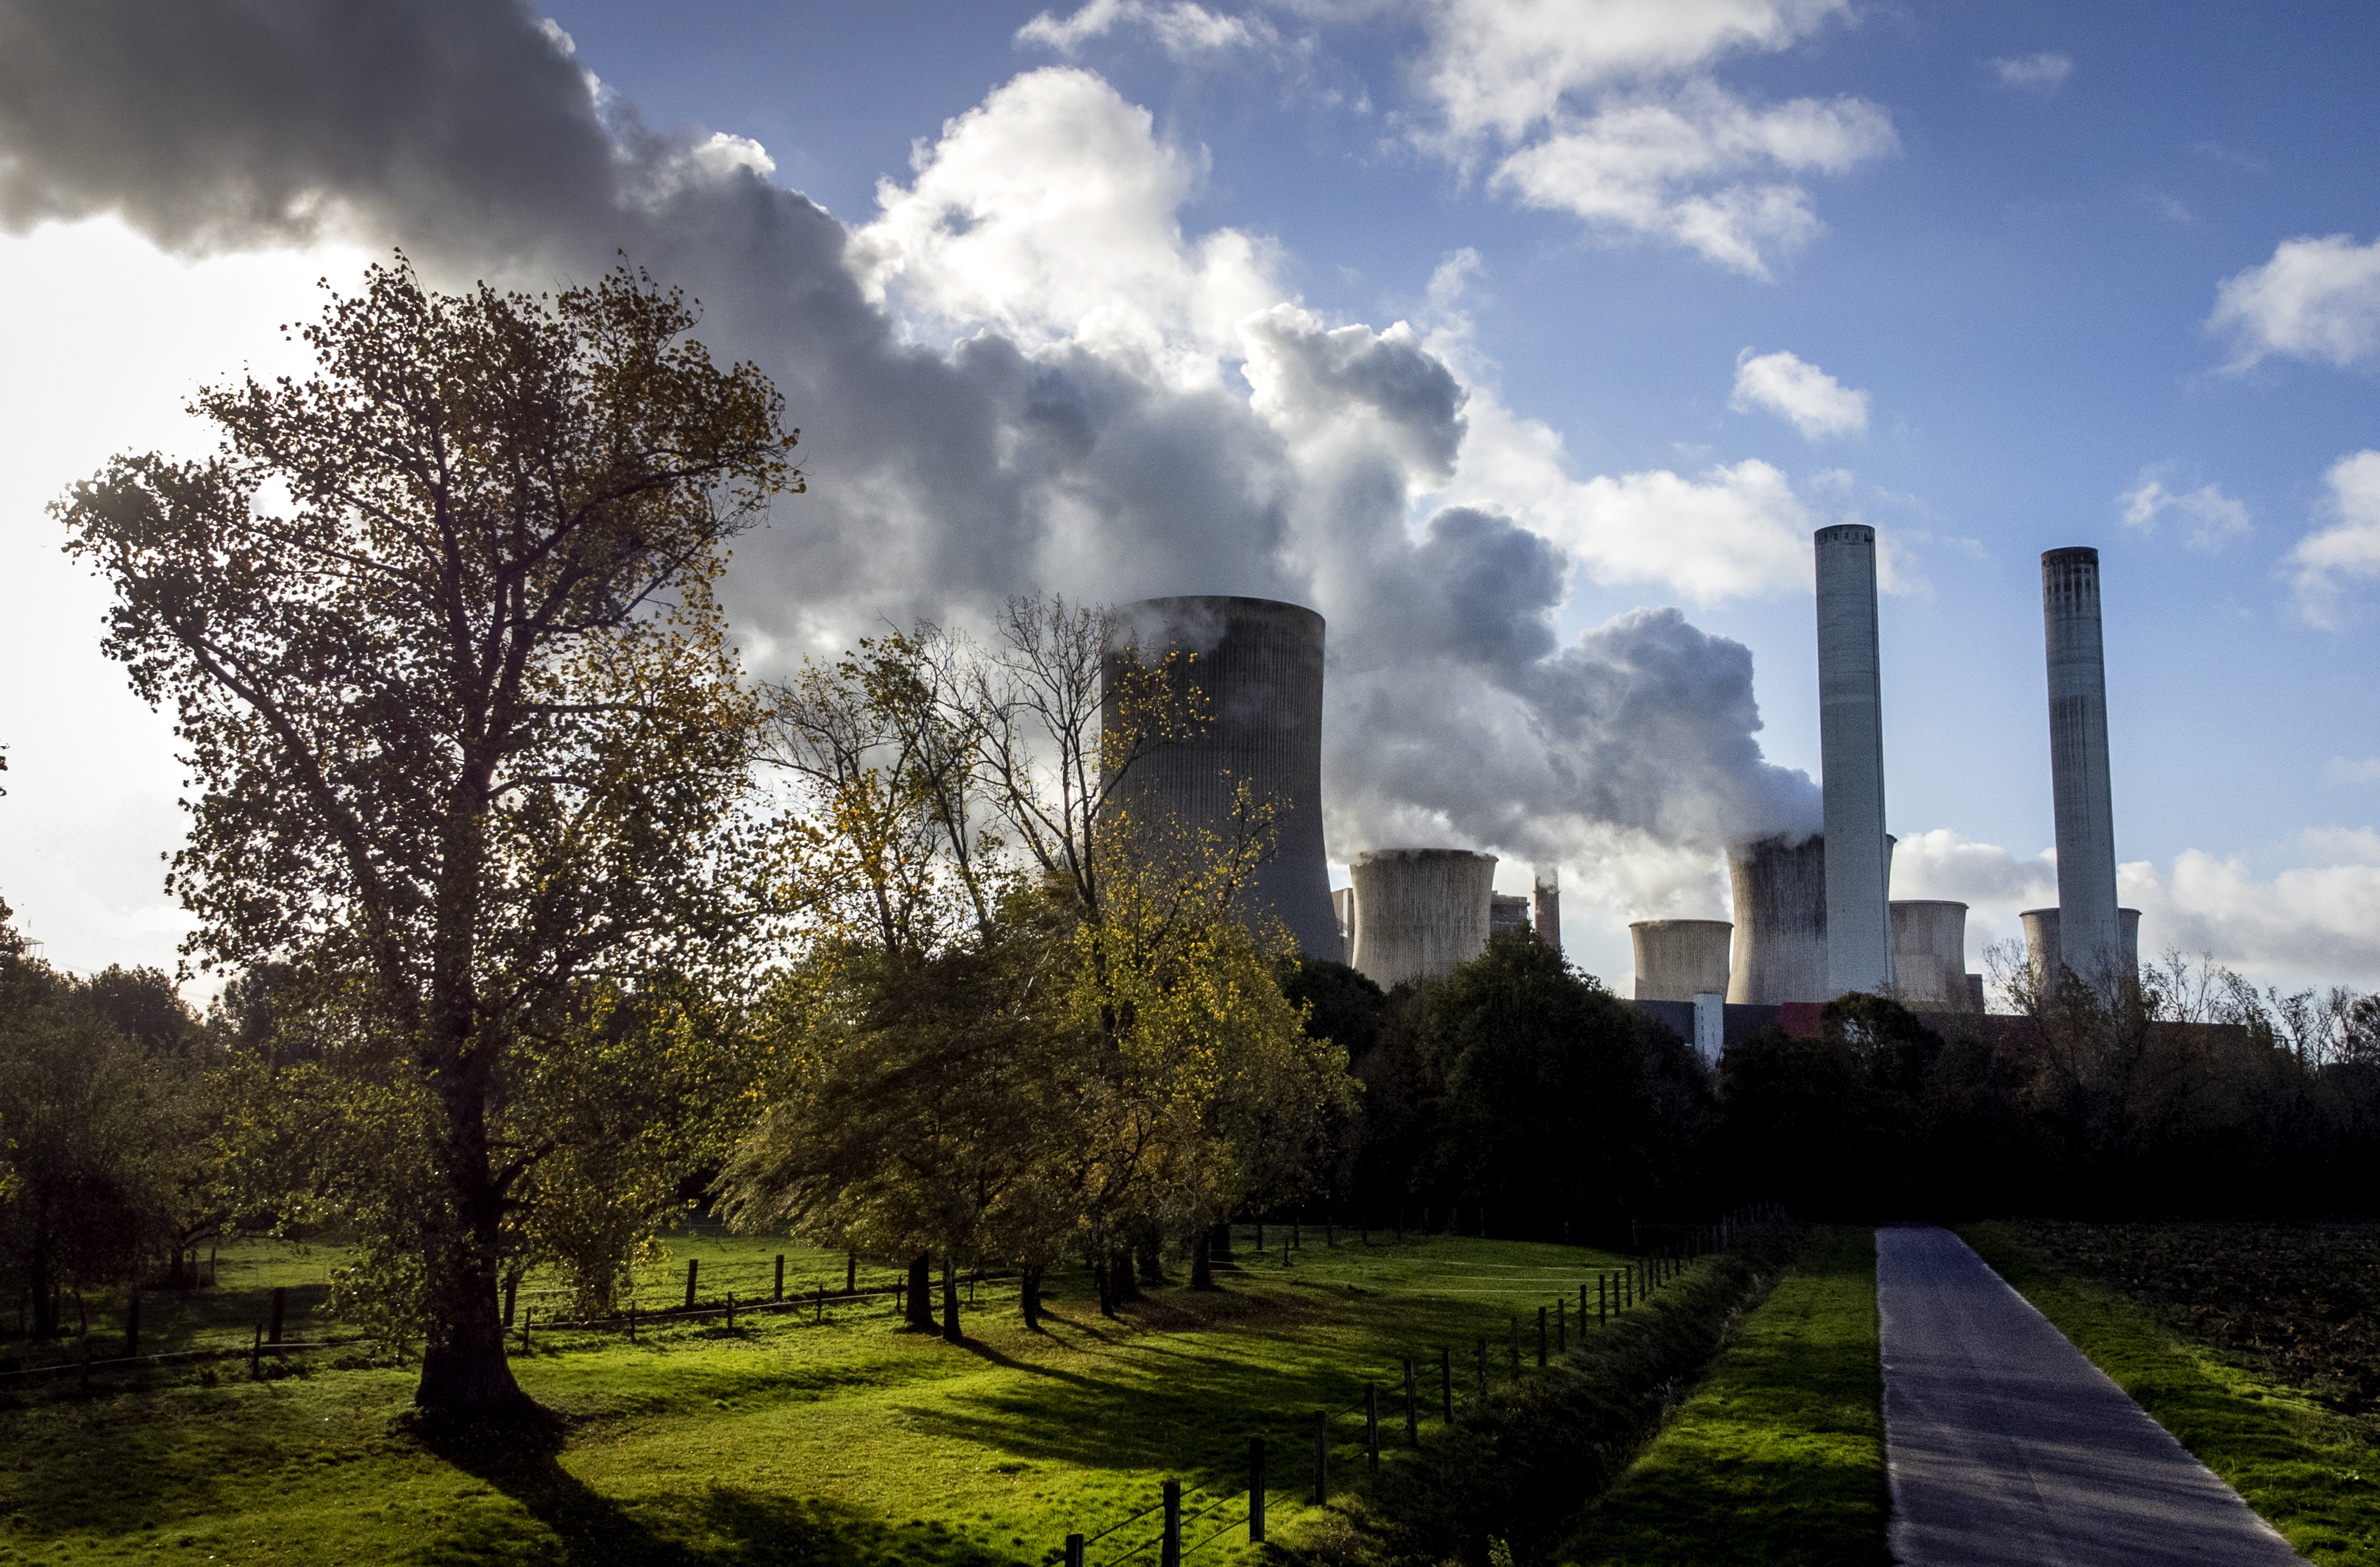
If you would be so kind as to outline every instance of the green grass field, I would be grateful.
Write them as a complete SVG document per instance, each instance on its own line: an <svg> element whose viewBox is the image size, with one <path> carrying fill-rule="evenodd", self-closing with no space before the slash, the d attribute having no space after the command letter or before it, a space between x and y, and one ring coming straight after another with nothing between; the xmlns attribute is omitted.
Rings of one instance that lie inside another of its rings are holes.
<svg viewBox="0 0 2380 1567"><path fill-rule="evenodd" d="M1886 1564L1889 1497L1885 1472L1872 1231L1831 1225L1815 1230L1794 1266L1756 1309L1658 1437L1590 1516L1561 1559L1581 1567L1694 1567L1719 1562L1752 1566Z"/></svg>
<svg viewBox="0 0 2380 1567"><path fill-rule="evenodd" d="M90 1395L7 1385L0 1437L0 1561L172 1560L297 1562L1031 1562L1155 1500L1162 1478L1185 1480L1192 1512L1244 1485L1248 1437L1269 1438L1273 1537L1293 1540L1320 1517L1305 1500L1314 1410L1353 1411L1375 1379L1400 1437L1402 1358L1418 1360L1426 1408L1434 1402L1438 1347L1452 1347L1460 1384L1475 1381L1477 1341L1493 1342L1497 1377L1508 1376L1509 1317L1523 1314L1533 1361L1536 1312L1619 1259L1584 1248L1440 1238L1330 1248L1311 1228L1287 1268L1277 1247L1212 1294L1162 1288L1119 1323L1098 1318L1079 1271L1052 1282L1047 1335L1022 1330L1011 1289L985 1287L964 1348L898 1331L889 1303L832 1311L818 1325L808 1311L643 1331L633 1347L610 1334L555 1332L514 1363L526 1387L569 1419L568 1443L552 1459L431 1452L408 1434L409 1373L356 1356L318 1355L285 1376L252 1383L242 1361L159 1375L150 1387L101 1379ZM222 1287L170 1326L152 1295L143 1336L247 1340L272 1283L319 1287L333 1254L261 1246L225 1253ZM779 1244L698 1231L671 1237L672 1257L639 1282L645 1306L682 1301L685 1258L700 1258L704 1298L768 1294ZM843 1276L842 1257L789 1251L788 1290ZM1334 1479L1355 1478L1357 1421L1338 1420ZM1243 1533L1232 1529L1193 1556L1197 1563L1250 1558ZM1155 1531L1148 1523L1092 1547L1093 1562L1112 1561ZM1194 1542L1235 1514L1236 1502L1189 1527ZM292 1305L290 1337L321 1331Z"/></svg>
<svg viewBox="0 0 2380 1567"><path fill-rule="evenodd" d="M2380 1564L2380 1452L2371 1427L2338 1414L2302 1392L2246 1369L2208 1346L2187 1341L2162 1324L2151 1310L2101 1285L2056 1268L2017 1223L1991 1222L1960 1226L1959 1233L1991 1266L2206 1465L2231 1485L2305 1557L2323 1567Z"/></svg>

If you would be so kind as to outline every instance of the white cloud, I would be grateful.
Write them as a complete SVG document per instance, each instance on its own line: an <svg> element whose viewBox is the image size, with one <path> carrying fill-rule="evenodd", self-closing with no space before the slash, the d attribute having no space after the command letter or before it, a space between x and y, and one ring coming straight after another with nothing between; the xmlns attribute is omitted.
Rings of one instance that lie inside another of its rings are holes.
<svg viewBox="0 0 2380 1567"><path fill-rule="evenodd" d="M2043 52L2021 58L1995 58L1989 62L1998 85L2004 88L2046 92L2053 91L2063 83L2073 68L2072 58L2059 53Z"/></svg>
<svg viewBox="0 0 2380 1567"><path fill-rule="evenodd" d="M1788 420L1807 440L1865 431L1868 420L1868 393L1845 387L1833 377L1786 350L1755 357L1748 346L1739 356L1730 407L1742 413L1759 407Z"/></svg>
<svg viewBox="0 0 2380 1567"><path fill-rule="evenodd" d="M2300 611L2310 623L2330 628L2342 622L2342 578L2366 579L2380 577L2380 451L2365 450L2339 459L2325 475L2329 492L2325 509L2338 519L2330 526L2306 535L2284 558L2283 566L2293 567Z"/></svg>
<svg viewBox="0 0 2380 1567"><path fill-rule="evenodd" d="M2271 354L2320 361L2346 369L2380 354L2380 237L2359 248L2347 234L2321 237L2302 237L2280 242L2271 261L2244 270L2221 283L2207 329L2231 336L2235 346L2231 370L2245 370Z"/></svg>
<svg viewBox="0 0 2380 1567"><path fill-rule="evenodd" d="M2165 515L2170 512L2183 523L2185 547L2203 553L2216 553L2232 540L2253 532L2250 512L2243 503L2224 493L2218 485L2209 484L2182 493L2168 490L2157 466L2143 468L2134 487L2117 497L2124 525L2146 536L2155 534Z"/></svg>
<svg viewBox="0 0 2380 1567"><path fill-rule="evenodd" d="M2177 856L2168 874L2145 862L2119 866L2119 895L2128 905L2141 908L2143 956L2170 950L2210 954L2216 961L2281 984L2347 984L2362 990L2380 985L2380 844L2369 830L2303 833L2299 847L2309 857L2332 861L2280 870L2268 881L2257 879L2244 859L2187 850Z"/></svg>
<svg viewBox="0 0 2380 1567"><path fill-rule="evenodd" d="M1227 228L1187 241L1174 214L1206 176L1206 157L1158 141L1151 116L1087 70L1053 67L1019 76L946 125L939 143L916 151L912 184L880 183L880 216L852 233L848 257L871 299L897 306L917 329L996 329L1034 348L1066 341L1113 359L1146 363L1174 385L1214 385L1218 355L1234 351L1239 320L1282 298L1270 245Z"/></svg>
<svg viewBox="0 0 2380 1567"><path fill-rule="evenodd" d="M2141 955L2153 960L2172 949L2192 956L2206 954L2264 983L2380 986L2380 833L2369 829L2318 829L2301 833L2289 849L2299 864L2261 879L2243 859L2186 849L2165 870L2146 860L2119 866L2119 893L2123 905L2142 910ZM1968 903L1970 963L1992 941L2022 940L2020 911L2057 904L2055 856L2049 850L2028 858L1946 829L1901 835L1892 860L1893 898L1941 898Z"/></svg>
<svg viewBox="0 0 2380 1567"><path fill-rule="evenodd" d="M2334 757L2324 770L2323 780L2326 784L2348 785L2380 782L2380 757L2359 759Z"/></svg>
<svg viewBox="0 0 2380 1567"><path fill-rule="evenodd" d="M1014 34L1016 43L1043 46L1071 56L1086 43L1127 26L1144 28L1154 35L1167 55L1177 62L1244 49L1272 49L1281 43L1276 30L1262 17L1244 18L1211 11L1189 0L1170 4L1149 4L1145 0L1092 0L1063 19L1048 10L1038 14Z"/></svg>
<svg viewBox="0 0 2380 1567"><path fill-rule="evenodd" d="M1888 115L1858 98L1804 99L1758 107L1720 85L1710 72L1727 55L1783 50L1851 9L1845 0L1719 0L1687 6L1658 0L1451 0L1422 11L1432 38L1419 78L1439 118L1420 140L1467 168L1492 158L1491 185L1531 206L1572 213L1600 231L1669 240L1751 276L1767 277L1770 260L1805 245L1820 227L1810 195L1791 176L1843 173L1898 147Z"/></svg>

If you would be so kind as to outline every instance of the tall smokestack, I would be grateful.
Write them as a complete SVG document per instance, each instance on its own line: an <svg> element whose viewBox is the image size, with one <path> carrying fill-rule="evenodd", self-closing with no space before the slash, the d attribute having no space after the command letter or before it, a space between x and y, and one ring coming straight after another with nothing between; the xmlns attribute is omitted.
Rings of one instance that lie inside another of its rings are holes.
<svg viewBox="0 0 2380 1567"><path fill-rule="evenodd" d="M1894 982L1888 893L1888 851L1886 842L1875 530L1865 525L1847 524L1817 529L1815 538L1825 851L1827 987L1828 994L1879 990Z"/></svg>
<svg viewBox="0 0 2380 1567"><path fill-rule="evenodd" d="M2056 958L2085 981L2099 983L2119 969L2124 960L2113 838L2098 559L2095 548L2055 549L2042 554L2042 570L2058 892Z"/></svg>

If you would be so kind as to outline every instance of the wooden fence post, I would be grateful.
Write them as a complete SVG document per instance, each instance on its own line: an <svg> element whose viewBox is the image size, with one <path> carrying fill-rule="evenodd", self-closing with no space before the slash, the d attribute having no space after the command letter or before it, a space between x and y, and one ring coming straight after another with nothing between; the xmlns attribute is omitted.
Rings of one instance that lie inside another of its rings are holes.
<svg viewBox="0 0 2380 1567"><path fill-rule="evenodd" d="M732 1333L735 1327L735 1296L731 1290L726 1296L726 1328Z"/></svg>
<svg viewBox="0 0 2380 1567"><path fill-rule="evenodd" d="M255 1335L251 1347L250 1363L251 1379L257 1379L261 1375L261 1351L264 1339L264 1328L260 1324L255 1330Z"/></svg>
<svg viewBox="0 0 2380 1567"><path fill-rule="evenodd" d="M504 1282L503 1295L503 1326L509 1327L513 1325L516 1318L516 1280L509 1279Z"/></svg>
<svg viewBox="0 0 2380 1567"><path fill-rule="evenodd" d="M698 1271L698 1258L689 1257L687 1267L685 1298L685 1308L690 1312L696 1306Z"/></svg>
<svg viewBox="0 0 2380 1567"><path fill-rule="evenodd" d="M784 1280L785 1257L783 1254L777 1254L774 1262L774 1278L772 1300L782 1303L784 1294Z"/></svg>
<svg viewBox="0 0 2380 1567"><path fill-rule="evenodd" d="M1405 1431L1408 1447L1418 1447L1418 1423L1416 1386L1413 1362L1409 1357L1403 1360Z"/></svg>
<svg viewBox="0 0 2380 1567"><path fill-rule="evenodd" d="M269 1324L266 1342L277 1344L283 1342L286 1289L283 1286L274 1286L271 1291Z"/></svg>
<svg viewBox="0 0 2380 1567"><path fill-rule="evenodd" d="M1266 1446L1264 1437L1251 1436L1249 1450L1249 1492L1248 1537L1251 1543L1263 1543L1266 1538Z"/></svg>
<svg viewBox="0 0 2380 1567"><path fill-rule="evenodd" d="M1162 1488L1163 1520L1159 1567L1182 1567L1182 1524L1181 1483L1177 1480L1166 1480Z"/></svg>
<svg viewBox="0 0 2380 1567"><path fill-rule="evenodd" d="M1318 1507L1327 1504L1328 1491L1328 1413L1318 1410L1316 1415L1313 1458L1313 1503Z"/></svg>
<svg viewBox="0 0 2380 1567"><path fill-rule="evenodd" d="M1085 1553L1085 1537L1078 1533L1066 1536L1064 1550L1064 1567L1086 1567Z"/></svg>

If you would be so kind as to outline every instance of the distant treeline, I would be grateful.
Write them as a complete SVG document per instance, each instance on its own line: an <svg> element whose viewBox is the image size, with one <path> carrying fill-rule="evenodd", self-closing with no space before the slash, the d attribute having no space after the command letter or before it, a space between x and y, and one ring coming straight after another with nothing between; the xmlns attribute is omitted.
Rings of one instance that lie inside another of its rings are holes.
<svg viewBox="0 0 2380 1567"><path fill-rule="evenodd" d="M1886 996L1850 994L1824 1007L1818 1035L1797 1038L1773 1026L1729 1050L1712 1073L1674 1033L1524 935L1506 936L1443 980L1387 993L1342 965L1305 963L1284 968L1284 990L1310 1005L1309 1025L1345 1046L1363 1091L1319 1203L1351 1222L1485 1225L1499 1235L1598 1237L1755 1197L1783 1201L1803 1216L1867 1219L1984 1214L2278 1213L2361 1209L2380 1172L2380 996L2258 993L2228 971L2172 959L2107 997L2070 977L2041 986L2021 970L2002 976L2014 1013L1917 1015Z"/></svg>

